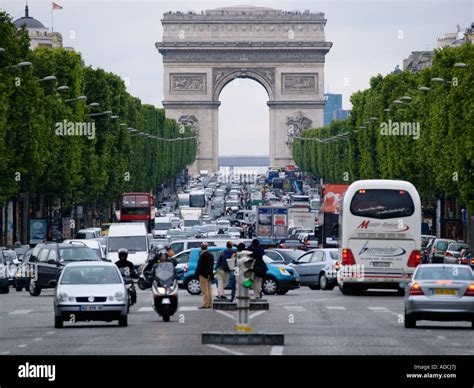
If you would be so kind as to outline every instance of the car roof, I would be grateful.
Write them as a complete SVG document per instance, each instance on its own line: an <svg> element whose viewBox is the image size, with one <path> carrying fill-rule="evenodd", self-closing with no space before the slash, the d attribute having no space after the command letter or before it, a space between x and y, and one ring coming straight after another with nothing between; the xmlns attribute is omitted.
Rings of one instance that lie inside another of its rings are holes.
<svg viewBox="0 0 474 388"><path fill-rule="evenodd" d="M118 268L115 263L104 261L86 261L88 262L83 261L79 261L77 262L72 262L68 263L66 267L74 267L93 266L108 266Z"/></svg>
<svg viewBox="0 0 474 388"><path fill-rule="evenodd" d="M68 240L64 240L63 244L74 245L74 244L78 245L82 244L88 247L94 246L93 247L95 248L100 246L101 245L99 240L95 239L81 240L83 239L66 239Z"/></svg>

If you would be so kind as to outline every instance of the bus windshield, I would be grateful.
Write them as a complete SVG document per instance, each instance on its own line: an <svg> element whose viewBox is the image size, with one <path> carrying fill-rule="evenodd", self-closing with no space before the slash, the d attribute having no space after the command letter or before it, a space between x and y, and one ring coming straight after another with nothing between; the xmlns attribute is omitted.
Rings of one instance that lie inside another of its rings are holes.
<svg viewBox="0 0 474 388"><path fill-rule="evenodd" d="M415 208L413 200L408 192L403 190L383 189L361 189L355 193L350 204L350 210L353 215L363 217L378 219L386 219L403 217L407 217L413 215Z"/></svg>

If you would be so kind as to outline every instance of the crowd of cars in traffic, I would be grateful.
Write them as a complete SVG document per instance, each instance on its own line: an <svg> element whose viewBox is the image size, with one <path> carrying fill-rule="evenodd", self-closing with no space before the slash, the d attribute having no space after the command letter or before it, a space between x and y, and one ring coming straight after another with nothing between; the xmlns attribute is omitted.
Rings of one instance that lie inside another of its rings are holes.
<svg viewBox="0 0 474 388"><path fill-rule="evenodd" d="M161 204L157 210L159 217L167 217L169 224L165 234L148 233L143 225L125 223L117 224L104 224L102 228L88 228L79 230L74 239L58 242L45 242L32 247L22 245L1 249L0 264L5 270L0 273L0 292L5 293L12 287L18 291L27 290L31 296L39 296L44 289L54 289L54 305L55 327L59 328L73 313L75 321L88 320L118 321L120 326L127 326L127 284L114 264L119 248L128 248L129 258L140 272L154 247L162 248L166 245L174 252L177 263L178 285L192 295L201 294L200 285L195 273L202 242L206 241L216 264L228 241L249 245L254 235L255 205L269 202L285 204L287 195L284 190L262 189L266 179L251 184L233 183L219 183L217 179L190 181L186 190L202 190L206 198L198 224L190 227L183 225L179 203L172 201ZM440 320L468 320L474 329L474 279L472 271L474 264L469 246L462 242L422 235L422 262L416 269L409 283L403 286L406 328L415 327L417 320L427 319ZM287 241L296 240L303 242L292 247L283 245L266 247L264 259L269 269L263 279L262 290L265 295L283 295L302 286L314 290L331 290L338 286L338 272L342 264L340 248L319 248L313 230L293 225L288 230ZM319 201L317 194L313 197L310 192L311 188L305 194Z"/></svg>

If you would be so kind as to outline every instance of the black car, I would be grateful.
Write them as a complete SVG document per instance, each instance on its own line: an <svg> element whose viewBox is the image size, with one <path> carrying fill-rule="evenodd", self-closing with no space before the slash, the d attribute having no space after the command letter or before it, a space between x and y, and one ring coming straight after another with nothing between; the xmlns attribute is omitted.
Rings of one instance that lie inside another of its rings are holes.
<svg viewBox="0 0 474 388"><path fill-rule="evenodd" d="M55 288L57 281L62 270L68 263L82 261L99 261L101 260L93 250L84 244L76 243L46 243L37 245L34 249L29 259L28 269L30 274L29 285L29 291L31 296L37 296L41 294L42 289Z"/></svg>
<svg viewBox="0 0 474 388"><path fill-rule="evenodd" d="M30 276L29 271L29 261L33 251L33 249L29 249L23 255L21 262L18 266L16 274L13 285L17 291L22 292L23 288L28 291L29 287Z"/></svg>
<svg viewBox="0 0 474 388"><path fill-rule="evenodd" d="M295 249L265 249L265 255L269 257L276 262L280 262L285 264L289 264L294 262L306 252L301 250Z"/></svg>

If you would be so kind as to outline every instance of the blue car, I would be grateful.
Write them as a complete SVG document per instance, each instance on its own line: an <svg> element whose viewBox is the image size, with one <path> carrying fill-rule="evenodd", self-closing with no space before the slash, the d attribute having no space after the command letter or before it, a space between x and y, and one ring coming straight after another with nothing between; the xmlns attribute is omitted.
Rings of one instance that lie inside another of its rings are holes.
<svg viewBox="0 0 474 388"><path fill-rule="evenodd" d="M284 264L275 262L265 255L264 260L268 267L268 271L262 282L262 290L264 294L269 295L275 294L284 295L290 290L299 288L300 277L296 270ZM188 292L193 295L198 295L201 291L199 281L195 274L200 251L199 247L182 252L174 257L178 260L178 267L183 267L183 276L178 280ZM208 250L213 256L215 265L217 264L217 260L224 249L223 247L209 247Z"/></svg>

